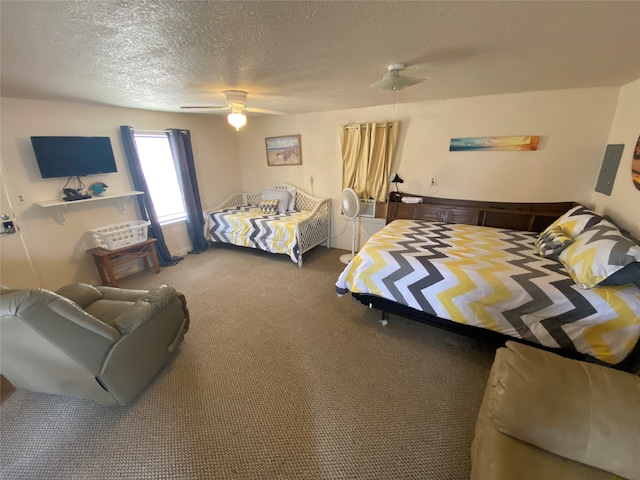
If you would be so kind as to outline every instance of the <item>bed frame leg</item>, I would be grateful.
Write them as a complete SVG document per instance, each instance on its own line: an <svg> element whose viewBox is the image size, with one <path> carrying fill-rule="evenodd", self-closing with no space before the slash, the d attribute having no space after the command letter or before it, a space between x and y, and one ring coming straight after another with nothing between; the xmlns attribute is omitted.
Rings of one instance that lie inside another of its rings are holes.
<svg viewBox="0 0 640 480"><path fill-rule="evenodd" d="M382 310L381 311L381 316L380 320L379 320L382 326L386 326L388 323L388 315L386 311ZM368 308L373 309L374 307L372 303L368 303Z"/></svg>

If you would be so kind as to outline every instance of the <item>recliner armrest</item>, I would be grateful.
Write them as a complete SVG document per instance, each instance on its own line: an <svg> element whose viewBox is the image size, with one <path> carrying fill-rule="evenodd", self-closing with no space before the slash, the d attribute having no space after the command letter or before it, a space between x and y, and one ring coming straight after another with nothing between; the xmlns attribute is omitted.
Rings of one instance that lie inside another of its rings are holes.
<svg viewBox="0 0 640 480"><path fill-rule="evenodd" d="M135 303L126 309L114 319L114 323L119 331L123 334L129 333L135 330L145 323L175 299L180 296L175 289L166 285L164 285L143 293L145 294L137 299Z"/></svg>
<svg viewBox="0 0 640 480"><path fill-rule="evenodd" d="M95 288L101 293L102 297L107 300L112 300L134 302L138 301L141 297L145 296L149 292L146 290L124 289L120 288L105 286L99 286Z"/></svg>

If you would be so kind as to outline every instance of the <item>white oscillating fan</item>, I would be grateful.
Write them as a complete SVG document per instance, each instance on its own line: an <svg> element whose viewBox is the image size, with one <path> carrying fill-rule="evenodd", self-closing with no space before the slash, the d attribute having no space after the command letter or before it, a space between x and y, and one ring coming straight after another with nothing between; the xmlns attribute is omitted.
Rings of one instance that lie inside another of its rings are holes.
<svg viewBox="0 0 640 480"><path fill-rule="evenodd" d="M360 198L356 191L350 188L346 188L342 193L341 198L341 206L343 214L352 222L352 249L351 254L345 254L340 256L340 261L347 264L352 260L355 255L356 245L356 224L357 218L360 212Z"/></svg>

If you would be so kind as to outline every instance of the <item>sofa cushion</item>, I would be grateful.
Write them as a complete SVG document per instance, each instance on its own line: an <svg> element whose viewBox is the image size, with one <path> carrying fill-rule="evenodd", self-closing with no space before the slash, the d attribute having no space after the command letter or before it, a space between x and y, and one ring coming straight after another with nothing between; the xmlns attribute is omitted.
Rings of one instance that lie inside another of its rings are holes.
<svg viewBox="0 0 640 480"><path fill-rule="evenodd" d="M57 290L56 293L72 301L82 308L85 308L92 303L102 298L102 293L94 286L84 283L75 283L66 285Z"/></svg>
<svg viewBox="0 0 640 480"><path fill-rule="evenodd" d="M136 303L118 300L104 299L100 299L85 307L85 311L106 324L117 329L122 333L126 333L120 330L115 320L124 311Z"/></svg>
<svg viewBox="0 0 640 480"><path fill-rule="evenodd" d="M494 391L487 407L488 413L497 429L502 433L560 456L631 479L640 478L640 464L638 460L640 449L640 378L633 375L603 366L567 359L545 351L513 342L507 342L507 348L496 367Z"/></svg>

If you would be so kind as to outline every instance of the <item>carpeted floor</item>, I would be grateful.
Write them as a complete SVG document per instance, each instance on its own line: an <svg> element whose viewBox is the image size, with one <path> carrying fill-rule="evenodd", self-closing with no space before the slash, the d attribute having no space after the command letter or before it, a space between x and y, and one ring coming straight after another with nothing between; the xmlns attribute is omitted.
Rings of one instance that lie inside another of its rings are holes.
<svg viewBox="0 0 640 480"><path fill-rule="evenodd" d="M346 297L338 298L333 286L343 267L338 258L344 251L318 247L305 255L305 266L301 270L285 256L232 247L216 247L198 255L187 255L179 265L162 269L161 273L141 272L121 280L122 288L147 288L166 283L185 293L192 318L191 328L177 354L128 407L104 407L84 400L15 390L4 384L0 411L1 479L462 479L469 478L471 443L475 421L495 349L478 341L393 315L385 328L378 322L379 314Z"/></svg>

